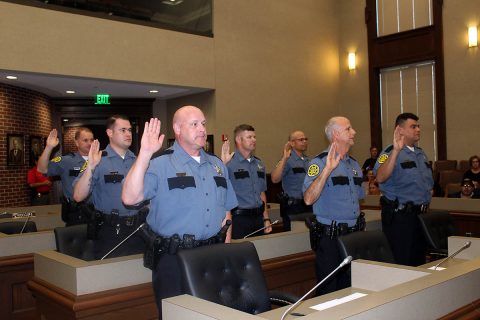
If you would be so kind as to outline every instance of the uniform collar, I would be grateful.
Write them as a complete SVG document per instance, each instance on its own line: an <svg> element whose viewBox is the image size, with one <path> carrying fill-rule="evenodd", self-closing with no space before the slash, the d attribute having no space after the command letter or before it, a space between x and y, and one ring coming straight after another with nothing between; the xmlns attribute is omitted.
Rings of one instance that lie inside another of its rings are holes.
<svg viewBox="0 0 480 320"><path fill-rule="evenodd" d="M108 153L106 157L117 157L122 158L110 145L109 143L105 149L105 150ZM132 151L131 152L128 148L124 159L135 157L135 156Z"/></svg>
<svg viewBox="0 0 480 320"><path fill-rule="evenodd" d="M238 149L236 149L234 155L234 157L238 158L239 162L244 161L249 162L241 153ZM252 154L250 158L251 160L250 162L256 161L256 157L253 155Z"/></svg>
<svg viewBox="0 0 480 320"><path fill-rule="evenodd" d="M292 150L290 156L291 157L296 160L302 160L306 159L308 157L304 154L303 153L300 157L294 150ZM303 159L302 158L303 156Z"/></svg>
<svg viewBox="0 0 480 320"><path fill-rule="evenodd" d="M199 163L190 155L175 141L172 147L172 150L174 150L174 155L183 165L189 162L190 161L194 161L195 163ZM198 164L202 164L208 161L205 151L203 149L200 149L200 163Z"/></svg>

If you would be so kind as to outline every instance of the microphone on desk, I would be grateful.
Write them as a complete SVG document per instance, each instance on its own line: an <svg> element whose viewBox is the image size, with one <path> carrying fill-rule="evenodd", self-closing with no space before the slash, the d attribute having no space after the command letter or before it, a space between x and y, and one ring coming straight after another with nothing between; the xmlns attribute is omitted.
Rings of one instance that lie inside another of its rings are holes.
<svg viewBox="0 0 480 320"><path fill-rule="evenodd" d="M109 255L121 245L137 232L146 224L144 223L143 223L139 226L124 239L108 252L99 260L102 260L104 259Z"/></svg>
<svg viewBox="0 0 480 320"><path fill-rule="evenodd" d="M329 274L318 283L310 290L303 296L287 309L282 316L280 320L284 320L288 313L293 309L310 294L340 269L346 265L350 264L352 260L352 256L348 256L339 264L340 265L336 268Z"/></svg>
<svg viewBox="0 0 480 320"><path fill-rule="evenodd" d="M268 226L263 227L250 233L243 237L243 239L244 239L252 235L269 227L274 225L275 224L279 222L279 220L276 220L273 222Z"/></svg>
<svg viewBox="0 0 480 320"><path fill-rule="evenodd" d="M25 229L27 224L31 217L31 214L30 214L26 216L28 217L27 218L20 232L20 234L24 234L23 233Z"/></svg>
<svg viewBox="0 0 480 320"><path fill-rule="evenodd" d="M471 243L471 241L466 241L464 245L455 252L452 254L448 256L442 260L433 267L433 270L435 270L442 264L448 260L454 257L461 252L466 249L470 247Z"/></svg>

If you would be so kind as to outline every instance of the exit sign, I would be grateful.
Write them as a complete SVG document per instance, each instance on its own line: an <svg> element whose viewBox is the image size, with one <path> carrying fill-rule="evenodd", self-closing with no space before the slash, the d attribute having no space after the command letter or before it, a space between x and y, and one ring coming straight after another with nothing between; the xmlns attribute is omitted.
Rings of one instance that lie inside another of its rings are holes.
<svg viewBox="0 0 480 320"><path fill-rule="evenodd" d="M97 94L96 96L96 100L95 104L104 105L106 105L110 104L110 95L108 94Z"/></svg>

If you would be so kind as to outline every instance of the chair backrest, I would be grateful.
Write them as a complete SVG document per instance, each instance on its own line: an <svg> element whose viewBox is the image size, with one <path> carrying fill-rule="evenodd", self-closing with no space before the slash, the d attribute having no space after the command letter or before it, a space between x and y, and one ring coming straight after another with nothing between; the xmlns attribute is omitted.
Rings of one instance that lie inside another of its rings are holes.
<svg viewBox="0 0 480 320"><path fill-rule="evenodd" d="M442 211L430 211L426 213L418 215L423 232L428 246L432 249L438 252L446 253L448 248L448 237L456 234L457 232L453 219L448 212Z"/></svg>
<svg viewBox="0 0 480 320"><path fill-rule="evenodd" d="M435 171L440 172L440 171L449 170L456 170L457 168L457 160L438 160L436 161L435 162Z"/></svg>
<svg viewBox="0 0 480 320"><path fill-rule="evenodd" d="M13 221L11 222L6 222L0 223L0 231L1 233L10 234L17 234L21 233L23 228L23 233L36 232L37 228L35 222L32 221L28 221L25 225L25 221Z"/></svg>
<svg viewBox="0 0 480 320"><path fill-rule="evenodd" d="M251 242L229 244L218 244L187 250L180 250L177 254L182 275L183 288L187 294L252 314L257 314L271 309L266 282L261 267L258 255L254 246Z"/></svg>
<svg viewBox="0 0 480 320"><path fill-rule="evenodd" d="M439 184L441 188L445 191L446 187L447 184L452 183L461 183L463 176L464 172L463 172L456 170L445 170L438 173L440 174L439 179Z"/></svg>
<svg viewBox="0 0 480 320"><path fill-rule="evenodd" d="M469 160L460 160L458 163L458 170L464 172L465 172L470 169L470 165Z"/></svg>
<svg viewBox="0 0 480 320"><path fill-rule="evenodd" d="M353 259L361 259L391 263L395 263L394 257L386 237L382 231L378 230L371 230L373 231L354 232L338 238L338 244L340 253L343 259L344 258L351 255Z"/></svg>
<svg viewBox="0 0 480 320"><path fill-rule="evenodd" d="M447 183L445 189L445 197L449 197L453 194L460 192L462 188L461 183Z"/></svg>
<svg viewBox="0 0 480 320"><path fill-rule="evenodd" d="M94 260L94 241L87 239L87 224L81 224L65 227L58 227L54 229L55 238L57 249L57 251L83 260L89 261Z"/></svg>

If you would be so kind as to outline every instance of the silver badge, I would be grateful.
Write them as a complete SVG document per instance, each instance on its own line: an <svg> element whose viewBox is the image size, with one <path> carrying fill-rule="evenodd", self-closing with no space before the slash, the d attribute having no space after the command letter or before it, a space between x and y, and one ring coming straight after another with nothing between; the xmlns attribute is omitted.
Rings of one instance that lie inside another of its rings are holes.
<svg viewBox="0 0 480 320"><path fill-rule="evenodd" d="M215 163L214 167L218 175L222 176L223 174L221 168L217 165Z"/></svg>

